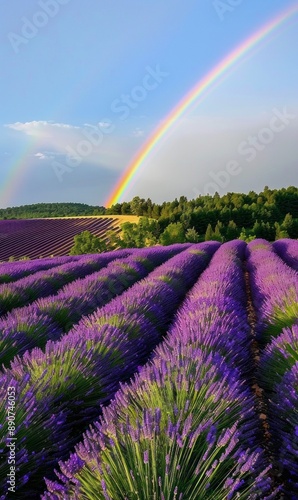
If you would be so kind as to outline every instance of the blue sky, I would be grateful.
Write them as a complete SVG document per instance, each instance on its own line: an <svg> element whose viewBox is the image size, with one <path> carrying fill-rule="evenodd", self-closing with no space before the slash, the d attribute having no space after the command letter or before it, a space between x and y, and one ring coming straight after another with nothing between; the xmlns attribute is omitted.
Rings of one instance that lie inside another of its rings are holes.
<svg viewBox="0 0 298 500"><path fill-rule="evenodd" d="M76 201L94 204L103 204L127 166L150 134L188 90L239 43L279 13L298 2L291 0L131 0L87 0L11 0L0 5L1 66L0 89L1 104L0 127L0 207L42 202ZM296 184L298 141L297 49L298 45L298 14L238 67L191 112L186 113L156 151L144 163L122 200L138 195L160 202L184 195L192 198L201 193L260 190L266 185L274 188ZM263 141L253 152L244 154L249 140L260 133ZM276 115L289 117L280 121L279 132L264 133ZM232 175L228 165L232 162L237 163ZM82 140L86 149L78 153Z"/></svg>

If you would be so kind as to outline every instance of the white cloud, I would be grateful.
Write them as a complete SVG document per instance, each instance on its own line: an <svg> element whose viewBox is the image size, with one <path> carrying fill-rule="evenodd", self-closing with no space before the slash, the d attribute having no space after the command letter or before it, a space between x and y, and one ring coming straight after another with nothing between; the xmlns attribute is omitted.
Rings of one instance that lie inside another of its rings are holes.
<svg viewBox="0 0 298 500"><path fill-rule="evenodd" d="M104 121L100 121L99 123L98 121L98 127L101 128L108 128L112 125L110 124L112 123Z"/></svg>
<svg viewBox="0 0 298 500"><path fill-rule="evenodd" d="M47 159L48 157L44 154L40 152L37 153L33 155L41 160Z"/></svg>
<svg viewBox="0 0 298 500"><path fill-rule="evenodd" d="M30 136L46 136L50 135L53 130L61 129L70 130L79 129L80 127L62 123L55 123L47 121L33 121L29 122L21 123L23 122L17 122L5 125L5 127L18 131L22 132Z"/></svg>
<svg viewBox="0 0 298 500"><path fill-rule="evenodd" d="M56 160L62 163L74 165L73 159L78 164L87 164L99 167L103 166L107 169L113 171L119 171L123 170L123 165L129 162L134 153L135 145L132 138L130 142L117 128L117 125L112 124L107 120L103 120L95 124L85 124L81 126L76 126L63 123L56 123L45 121L17 122L5 125L16 134L30 138L31 142L31 156L41 161L46 161L50 162Z"/></svg>
<svg viewBox="0 0 298 500"><path fill-rule="evenodd" d="M144 135L144 130L143 130L138 127L134 129L133 134L132 132L133 137L143 137Z"/></svg>
<svg viewBox="0 0 298 500"><path fill-rule="evenodd" d="M53 160L57 158L57 157L62 155L58 154L54 151L44 151L42 152L38 152L34 154L34 158L35 157L41 160Z"/></svg>

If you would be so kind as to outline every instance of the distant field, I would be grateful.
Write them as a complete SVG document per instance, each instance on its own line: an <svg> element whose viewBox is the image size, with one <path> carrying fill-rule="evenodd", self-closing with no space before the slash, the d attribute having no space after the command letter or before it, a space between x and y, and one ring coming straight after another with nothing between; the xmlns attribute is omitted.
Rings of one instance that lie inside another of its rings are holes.
<svg viewBox="0 0 298 500"><path fill-rule="evenodd" d="M17 259L26 256L32 259L43 257L68 255L73 243L73 239L75 235L85 230L88 230L95 235L104 238L107 231L113 229L119 233L121 224L128 221L133 222L137 222L140 217L127 215L119 216L112 215L110 216L59 217L55 218L4 220L0 220L0 261L6 261L12 256Z"/></svg>

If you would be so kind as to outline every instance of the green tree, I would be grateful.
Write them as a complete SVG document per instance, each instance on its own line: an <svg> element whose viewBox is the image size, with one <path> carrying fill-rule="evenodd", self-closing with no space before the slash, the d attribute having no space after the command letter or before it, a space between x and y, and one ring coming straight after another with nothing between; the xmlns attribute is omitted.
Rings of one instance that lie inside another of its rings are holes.
<svg viewBox="0 0 298 500"><path fill-rule="evenodd" d="M243 227L240 234L238 239L248 242L252 241L257 238L256 237L255 235L250 233L251 232L247 230Z"/></svg>
<svg viewBox="0 0 298 500"><path fill-rule="evenodd" d="M127 202L123 202L122 206L121 207L121 214L124 215L131 214L130 204Z"/></svg>
<svg viewBox="0 0 298 500"><path fill-rule="evenodd" d="M141 217L138 223L125 222L121 226L121 233L119 237L117 242L118 246L125 248L140 248L157 244L160 231L160 227L158 221L155 219L150 219L147 217ZM110 233L109 238L110 240ZM112 239L113 242L113 236Z"/></svg>
<svg viewBox="0 0 298 500"><path fill-rule="evenodd" d="M286 230L285 231L279 223L275 223L274 225L276 230L275 236L275 240L276 240L284 238L288 238L289 236Z"/></svg>
<svg viewBox="0 0 298 500"><path fill-rule="evenodd" d="M226 233L226 237L227 241L229 241L237 238L239 233L236 223L232 220L230 220L227 227Z"/></svg>
<svg viewBox="0 0 298 500"><path fill-rule="evenodd" d="M74 244L70 251L70 255L76 255L96 253L100 253L106 251L107 247L105 241L94 235L89 231L84 231L74 237Z"/></svg>
<svg viewBox="0 0 298 500"><path fill-rule="evenodd" d="M126 222L122 224L121 225L121 246L125 248L134 248L136 245L136 224L130 222Z"/></svg>
<svg viewBox="0 0 298 500"><path fill-rule="evenodd" d="M122 241L119 235L115 230L112 229L106 232L107 242L106 240L107 250L110 251L114 250L122 246Z"/></svg>
<svg viewBox="0 0 298 500"><path fill-rule="evenodd" d="M157 220L146 217L141 217L137 226L137 236L139 244L139 247L146 246L152 246L157 244L160 233L160 228L159 224Z"/></svg>
<svg viewBox="0 0 298 500"><path fill-rule="evenodd" d="M198 233L194 227L187 229L185 236L187 241L192 243L196 243L199 241L200 237Z"/></svg>
<svg viewBox="0 0 298 500"><path fill-rule="evenodd" d="M286 232L287 234L287 236L283 236L285 237L290 237L290 238L294 237L294 232L293 230L295 226L293 218L291 214L289 213L287 213L281 225L281 230ZM280 236L280 238L284 237L282 236Z"/></svg>
<svg viewBox="0 0 298 500"><path fill-rule="evenodd" d="M160 237L160 243L165 246L177 243L184 243L185 241L185 236L184 229L182 223L178 222L177 223L173 223L169 224L163 232Z"/></svg>
<svg viewBox="0 0 298 500"><path fill-rule="evenodd" d="M130 205L131 213L135 215L140 216L142 215L142 204L146 201L138 196L135 196L130 203Z"/></svg>
<svg viewBox="0 0 298 500"><path fill-rule="evenodd" d="M220 242L223 242L224 238L222 233L223 229L223 224L219 221L218 221L215 227L214 233L213 235L213 239Z"/></svg>
<svg viewBox="0 0 298 500"><path fill-rule="evenodd" d="M205 241L209 241L213 239L214 232L213 231L211 224L209 223L206 230L205 237Z"/></svg>

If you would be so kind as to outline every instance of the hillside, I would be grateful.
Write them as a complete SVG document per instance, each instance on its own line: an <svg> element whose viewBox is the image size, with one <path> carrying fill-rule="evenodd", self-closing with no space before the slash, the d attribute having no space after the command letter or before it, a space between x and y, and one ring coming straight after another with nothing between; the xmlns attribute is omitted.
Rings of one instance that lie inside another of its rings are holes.
<svg viewBox="0 0 298 500"><path fill-rule="evenodd" d="M42 203L25 205L5 208L6 209L0 209L0 219L20 219L41 218L56 217L96 215L105 215L105 208L100 206L91 206L87 204L79 203L66 203Z"/></svg>
<svg viewBox="0 0 298 500"><path fill-rule="evenodd" d="M106 231L113 229L116 233L120 233L120 225L125 222L130 221L134 223L138 221L138 217L134 216L114 216L112 215L108 217L102 216L71 217L18 220L0 220L0 261L4 261L12 257L19 259L25 256L33 259L43 257L58 256L67 255L72 247L74 236L82 232L87 230L96 236L106 239L105 235Z"/></svg>

